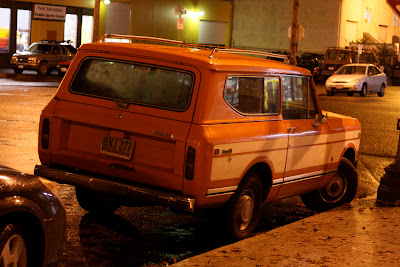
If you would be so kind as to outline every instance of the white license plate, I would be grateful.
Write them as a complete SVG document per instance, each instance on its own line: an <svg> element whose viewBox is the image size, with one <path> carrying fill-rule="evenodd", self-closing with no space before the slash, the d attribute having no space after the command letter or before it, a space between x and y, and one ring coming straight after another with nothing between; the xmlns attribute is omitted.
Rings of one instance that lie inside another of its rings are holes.
<svg viewBox="0 0 400 267"><path fill-rule="evenodd" d="M334 67L328 67L328 70L334 70Z"/></svg>
<svg viewBox="0 0 400 267"><path fill-rule="evenodd" d="M23 69L25 67L22 65L18 65L18 68Z"/></svg>
<svg viewBox="0 0 400 267"><path fill-rule="evenodd" d="M117 137L113 137L107 134L105 134L103 138L102 144L100 149L100 153L101 153L118 157L126 159L130 159L134 150L135 142L134 140L121 138Z"/></svg>

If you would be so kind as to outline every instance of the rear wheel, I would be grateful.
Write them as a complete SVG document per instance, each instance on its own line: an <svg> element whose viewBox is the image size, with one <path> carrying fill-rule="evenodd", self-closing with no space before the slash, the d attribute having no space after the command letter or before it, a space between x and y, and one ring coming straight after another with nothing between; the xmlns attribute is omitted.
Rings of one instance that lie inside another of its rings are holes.
<svg viewBox="0 0 400 267"><path fill-rule="evenodd" d="M121 203L117 197L111 196L104 193L94 191L79 187L75 188L76 193L76 197L80 206L84 209L89 212L98 213L111 213L120 207Z"/></svg>
<svg viewBox="0 0 400 267"><path fill-rule="evenodd" d="M301 198L304 204L309 208L316 211L323 211L331 209L342 205L348 203L352 201L356 194L358 185L358 176L354 166L347 158L343 158L340 163L338 169L335 174L324 188L310 193L301 195Z"/></svg>
<svg viewBox="0 0 400 267"><path fill-rule="evenodd" d="M362 97L366 96L367 92L367 85L365 82L362 86L360 93L360 96L364 96Z"/></svg>
<svg viewBox="0 0 400 267"><path fill-rule="evenodd" d="M327 96L334 96L335 93L332 91L328 91L327 94Z"/></svg>
<svg viewBox="0 0 400 267"><path fill-rule="evenodd" d="M226 229L229 236L234 240L240 240L249 237L254 231L257 225L260 216L262 205L262 184L258 175L254 172L248 172L243 181L233 196L232 196L227 205L225 220L226 220Z"/></svg>
<svg viewBox="0 0 400 267"><path fill-rule="evenodd" d="M353 96L353 92L348 92L347 95L349 96Z"/></svg>
<svg viewBox="0 0 400 267"><path fill-rule="evenodd" d="M380 88L380 91L376 94L380 97L383 97L385 93L385 85L383 82Z"/></svg>
<svg viewBox="0 0 400 267"><path fill-rule="evenodd" d="M0 238L0 266L19 266L23 267L27 266L28 262L27 260L28 258L27 239L26 241L27 236L25 232L24 227L20 224L8 223L1 229Z"/></svg>

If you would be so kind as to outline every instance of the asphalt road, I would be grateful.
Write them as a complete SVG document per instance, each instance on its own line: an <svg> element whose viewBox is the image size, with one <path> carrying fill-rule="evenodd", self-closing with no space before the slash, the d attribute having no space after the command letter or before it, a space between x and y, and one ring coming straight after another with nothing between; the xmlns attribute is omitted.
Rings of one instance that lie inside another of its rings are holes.
<svg viewBox="0 0 400 267"><path fill-rule="evenodd" d="M184 214L179 214L162 207L122 207L106 218L97 218L87 213L78 206L73 187L66 185L59 185L62 201L67 211L67 239L61 266L119 266L166 265L227 244L221 237L214 226L213 221ZM373 94L366 97L339 95L328 97L324 94L323 86L318 85L322 109L357 117L361 122L363 127L358 170L365 177L369 176L359 194L360 197L374 194L385 166L392 162L396 153L399 134L396 127L400 111L400 87L388 87L386 94L382 99ZM34 165L40 163L37 154L37 131L40 112L56 91L56 87L45 87L46 83L41 86L27 86L19 82L10 84L0 79L0 128L0 163L27 173L33 173ZM261 220L257 230L258 234L275 228L315 214L303 206L297 197L269 204L264 207Z"/></svg>

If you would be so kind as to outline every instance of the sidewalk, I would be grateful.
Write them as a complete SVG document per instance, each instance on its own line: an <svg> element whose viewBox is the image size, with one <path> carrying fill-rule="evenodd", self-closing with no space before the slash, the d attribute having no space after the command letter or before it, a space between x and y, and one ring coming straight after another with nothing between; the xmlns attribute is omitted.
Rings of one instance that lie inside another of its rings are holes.
<svg viewBox="0 0 400 267"><path fill-rule="evenodd" d="M57 73L53 71L53 74L49 75L43 76L38 75L36 71L25 70L22 74L15 74L12 69L0 69L0 85L7 86L27 86L50 87L58 87L62 79L63 78L54 74Z"/></svg>
<svg viewBox="0 0 400 267"><path fill-rule="evenodd" d="M363 199L355 200L350 204L330 211L324 212L252 237L199 255L174 264L174 266L280 266L400 266L400 207L376 207L376 195Z"/></svg>

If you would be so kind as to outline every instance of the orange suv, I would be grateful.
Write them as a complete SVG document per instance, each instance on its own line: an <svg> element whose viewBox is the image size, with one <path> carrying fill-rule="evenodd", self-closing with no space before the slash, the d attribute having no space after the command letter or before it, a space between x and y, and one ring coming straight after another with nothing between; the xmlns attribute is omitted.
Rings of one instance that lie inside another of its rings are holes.
<svg viewBox="0 0 400 267"><path fill-rule="evenodd" d="M35 174L58 182L75 185L78 202L84 209L94 212L112 212L121 205L138 203L161 204L184 211L194 212L212 208L222 208L227 233L236 241L250 236L257 225L263 203L300 194L305 205L312 209L322 211L350 202L356 194L358 177L355 167L360 140L361 126L357 119L322 111L320 107L311 74L307 70L280 62L249 56L248 54L282 59L283 56L245 50L213 48L171 40L135 36L105 35L96 43L84 44L79 49L55 96L43 110L40 121L39 142L39 154L42 165L36 165ZM132 43L118 43L106 42L108 38L124 38Z"/></svg>

